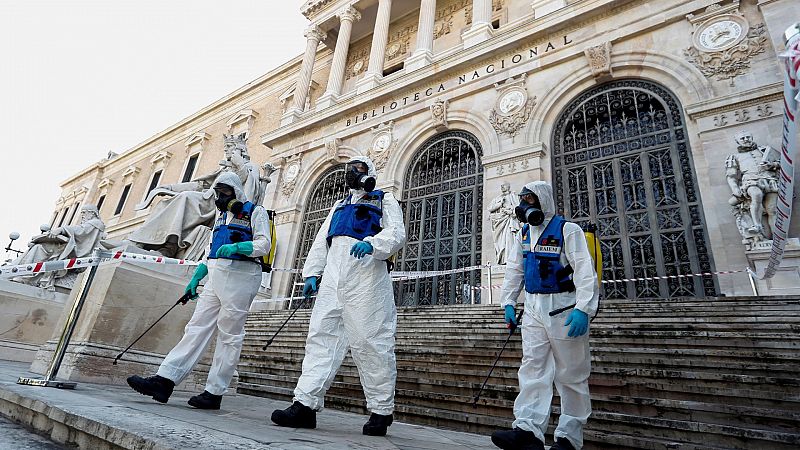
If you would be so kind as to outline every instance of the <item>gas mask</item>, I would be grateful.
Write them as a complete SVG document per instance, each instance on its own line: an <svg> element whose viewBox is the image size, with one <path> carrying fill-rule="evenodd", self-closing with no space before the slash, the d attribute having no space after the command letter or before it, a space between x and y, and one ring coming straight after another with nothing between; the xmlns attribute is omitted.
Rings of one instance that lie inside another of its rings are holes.
<svg viewBox="0 0 800 450"><path fill-rule="evenodd" d="M522 222L535 226L541 225L544 221L544 214L542 210L525 202L521 202L520 205L515 208L516 217Z"/></svg>
<svg viewBox="0 0 800 450"><path fill-rule="evenodd" d="M350 165L348 170L346 172L345 177L346 185L352 189L360 189L369 192L373 191L376 185L376 181L375 177L359 171L354 165Z"/></svg>
<svg viewBox="0 0 800 450"><path fill-rule="evenodd" d="M535 204L531 204L524 200L521 200L519 205L515 209L515 214L519 221L535 226L541 225L544 221L544 213L541 209L537 198ZM534 194L526 189L525 189L520 193L521 195Z"/></svg>
<svg viewBox="0 0 800 450"><path fill-rule="evenodd" d="M222 212L229 211L235 214L240 214L243 208L243 203L236 199L235 194L230 195L224 194L221 190L215 189L215 204L218 209Z"/></svg>

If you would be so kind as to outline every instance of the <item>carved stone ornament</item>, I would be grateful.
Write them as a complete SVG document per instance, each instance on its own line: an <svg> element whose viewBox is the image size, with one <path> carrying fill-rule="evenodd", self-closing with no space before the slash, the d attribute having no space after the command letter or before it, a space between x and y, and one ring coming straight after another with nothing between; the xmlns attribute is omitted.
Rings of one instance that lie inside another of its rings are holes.
<svg viewBox="0 0 800 450"><path fill-rule="evenodd" d="M431 115L435 126L438 127L448 128L448 124L447 117L448 112L449 100L437 99L430 107Z"/></svg>
<svg viewBox="0 0 800 450"><path fill-rule="evenodd" d="M598 77L606 75L612 75L611 68L611 55L612 45L610 41L608 41L601 44L584 49L584 53L589 63L593 76Z"/></svg>
<svg viewBox="0 0 800 450"><path fill-rule="evenodd" d="M684 55L688 61L698 68L707 78L713 78L719 81L729 80L733 86L735 77L745 73L749 69L752 57L765 51L768 40L766 28L763 23L755 25L751 28L746 20L740 13L736 13L716 15L697 25L693 35L693 45L684 50Z"/></svg>
<svg viewBox="0 0 800 450"><path fill-rule="evenodd" d="M385 167L391 154L397 146L397 141L393 135L394 121L387 122L372 128L374 135L369 148L367 155L374 162L377 171L382 171Z"/></svg>
<svg viewBox="0 0 800 450"><path fill-rule="evenodd" d="M526 74L522 74L520 78L516 79L511 79L503 84L495 84L495 87L499 92L495 107L490 111L489 119L498 134L503 134L507 135L513 139L527 122L536 103L536 97L530 97L525 87Z"/></svg>
<svg viewBox="0 0 800 450"><path fill-rule="evenodd" d="M301 172L302 167L301 164L302 155L300 153L287 157L285 160L281 190L284 196L288 197L292 194L296 187L297 181Z"/></svg>
<svg viewBox="0 0 800 450"><path fill-rule="evenodd" d="M326 154L329 160L337 160L339 157L339 152L341 144L341 139L337 138L333 138L325 141L324 146L325 146Z"/></svg>

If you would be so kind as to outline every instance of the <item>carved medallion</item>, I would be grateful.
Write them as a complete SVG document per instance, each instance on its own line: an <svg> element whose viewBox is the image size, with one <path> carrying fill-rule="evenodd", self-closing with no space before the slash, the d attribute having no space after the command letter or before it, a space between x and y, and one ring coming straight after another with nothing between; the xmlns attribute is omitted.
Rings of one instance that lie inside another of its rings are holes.
<svg viewBox="0 0 800 450"><path fill-rule="evenodd" d="M729 79L732 86L735 77L748 71L752 57L765 51L768 40L764 23L750 27L745 17L737 11L726 14L720 14L709 18L696 26L692 39L693 45L684 50L684 55L688 61L698 68L707 78L713 78L720 81Z"/></svg>
<svg viewBox="0 0 800 450"><path fill-rule="evenodd" d="M285 158L285 169L283 173L283 178L281 186L281 190L284 196L289 197L294 190L301 171L301 154L297 154Z"/></svg>
<svg viewBox="0 0 800 450"><path fill-rule="evenodd" d="M749 25L744 17L731 14L726 14L708 20L699 26L695 32L693 38L693 42L696 48L701 51L712 52L725 50L732 47L742 41L749 30Z"/></svg>
<svg viewBox="0 0 800 450"><path fill-rule="evenodd" d="M496 131L500 134L505 134L514 138L516 135L528 121L536 101L535 97L530 97L525 87L525 81L526 75L523 73L519 79L511 79L501 85L496 83L495 87L499 92L495 107L490 112L489 119Z"/></svg>
<svg viewBox="0 0 800 450"><path fill-rule="evenodd" d="M373 128L372 130L374 134L367 156L371 158L376 166L376 170L380 171L384 169L392 152L396 146L397 142L393 135L394 122L392 121Z"/></svg>

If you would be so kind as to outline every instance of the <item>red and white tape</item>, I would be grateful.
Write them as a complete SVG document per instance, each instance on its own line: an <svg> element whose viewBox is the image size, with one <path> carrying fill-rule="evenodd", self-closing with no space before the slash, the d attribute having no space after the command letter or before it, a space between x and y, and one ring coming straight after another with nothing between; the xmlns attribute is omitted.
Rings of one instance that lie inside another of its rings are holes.
<svg viewBox="0 0 800 450"><path fill-rule="evenodd" d="M138 261L147 263L181 265L185 265L190 266L200 264L195 261L158 256L124 252L120 251L114 252L101 251L91 256L53 261L44 261L28 264L8 266L0 266L0 278L5 277L11 277L31 275L62 270L67 270L90 267L97 265L104 261L117 260L121 260Z"/></svg>
<svg viewBox="0 0 800 450"><path fill-rule="evenodd" d="M122 260L158 264L174 265L197 266L201 261L172 258L160 256L118 251L114 252L102 251L94 255L81 258L75 258L53 261L44 261L28 264L4 266L0 266L0 278L4 278L39 274L49 272L85 268L100 264L105 261ZM271 269L278 272L301 273L300 269L278 268Z"/></svg>
<svg viewBox="0 0 800 450"><path fill-rule="evenodd" d="M783 59L784 73L784 99L783 133L781 147L780 168L778 183L778 196L775 229L773 236L772 249L767 265L762 273L754 274L759 279L771 278L776 272L782 261L790 223L794 190L794 166L793 161L797 154L797 140L798 116L800 112L800 24L795 24L786 31L786 51L779 56Z"/></svg>

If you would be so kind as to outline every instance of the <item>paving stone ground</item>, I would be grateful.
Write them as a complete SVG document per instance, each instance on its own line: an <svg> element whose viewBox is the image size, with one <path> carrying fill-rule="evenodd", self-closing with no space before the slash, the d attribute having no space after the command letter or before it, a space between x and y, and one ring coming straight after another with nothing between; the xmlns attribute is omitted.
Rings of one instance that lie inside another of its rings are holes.
<svg viewBox="0 0 800 450"><path fill-rule="evenodd" d="M6 418L0 417L0 448L6 450L65 450L66 447L58 445L18 424L15 423Z"/></svg>
<svg viewBox="0 0 800 450"><path fill-rule="evenodd" d="M167 404L160 404L125 387L80 383L75 391L17 385L16 381L19 376L39 377L27 372L28 364L0 361L0 412L12 418L35 410L50 420L65 424L70 428L101 435L103 439L113 439L115 444L130 448L146 445L170 449L359 449L404 449L413 450L488 449L495 448L488 437L396 422L390 428L387 437L368 437L361 434L362 425L366 422L368 416L327 409L318 414L317 430L286 429L272 425L268 418L274 409L288 407L287 402L243 395L226 395L220 411L204 411L191 408L185 403L194 393L177 391ZM56 449L61 447L36 447L39 436L19 434L21 440L30 439L30 447L6 447L0 442L0 448Z"/></svg>

